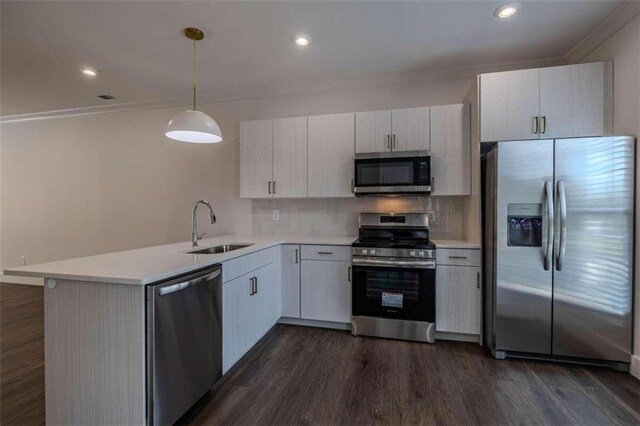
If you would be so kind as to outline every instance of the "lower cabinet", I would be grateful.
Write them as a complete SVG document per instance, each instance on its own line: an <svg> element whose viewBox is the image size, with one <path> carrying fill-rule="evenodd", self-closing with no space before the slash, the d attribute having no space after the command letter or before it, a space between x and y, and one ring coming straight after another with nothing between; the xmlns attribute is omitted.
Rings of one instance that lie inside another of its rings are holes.
<svg viewBox="0 0 640 426"><path fill-rule="evenodd" d="M436 265L436 331L480 335L481 331L481 296L482 292L480 279L481 273L481 267L471 266Z"/></svg>
<svg viewBox="0 0 640 426"><path fill-rule="evenodd" d="M223 374L227 372L245 353L273 327L280 317L281 313L281 273L280 256L278 255L273 262L261 267L223 284L222 294L223 306L222 312L223 336Z"/></svg>
<svg viewBox="0 0 640 426"><path fill-rule="evenodd" d="M305 319L349 323L351 319L351 285L350 281L351 265L350 261L314 260L302 260L301 269L301 318Z"/></svg>
<svg viewBox="0 0 640 426"><path fill-rule="evenodd" d="M283 245L281 254L282 258L282 294L281 298L282 308L282 316L290 318L300 318L300 275L301 271L300 264L300 245Z"/></svg>

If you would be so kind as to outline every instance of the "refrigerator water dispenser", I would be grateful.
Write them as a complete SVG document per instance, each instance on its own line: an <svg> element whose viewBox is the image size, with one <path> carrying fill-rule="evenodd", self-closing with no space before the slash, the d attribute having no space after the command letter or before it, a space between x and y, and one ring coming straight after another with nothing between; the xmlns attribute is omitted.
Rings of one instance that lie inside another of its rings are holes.
<svg viewBox="0 0 640 426"><path fill-rule="evenodd" d="M533 203L526 204L522 203L507 204L507 223L508 221L507 244L510 247L542 247L542 205Z"/></svg>

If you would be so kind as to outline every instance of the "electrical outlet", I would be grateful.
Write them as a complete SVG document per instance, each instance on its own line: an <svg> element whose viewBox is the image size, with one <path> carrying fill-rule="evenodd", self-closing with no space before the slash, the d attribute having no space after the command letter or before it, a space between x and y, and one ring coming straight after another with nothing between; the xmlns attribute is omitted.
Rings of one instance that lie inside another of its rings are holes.
<svg viewBox="0 0 640 426"><path fill-rule="evenodd" d="M272 220L274 221L278 221L280 216L280 214L279 210L273 210L272 213Z"/></svg>

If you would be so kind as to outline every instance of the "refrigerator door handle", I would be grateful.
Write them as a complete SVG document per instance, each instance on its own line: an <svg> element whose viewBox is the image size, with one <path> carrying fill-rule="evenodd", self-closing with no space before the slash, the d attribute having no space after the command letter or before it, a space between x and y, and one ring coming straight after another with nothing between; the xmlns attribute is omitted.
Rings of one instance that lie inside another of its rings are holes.
<svg viewBox="0 0 640 426"><path fill-rule="evenodd" d="M560 223L559 246L556 261L556 271L562 271L565 251L566 249L566 232L567 228L566 221L566 199L564 183L563 181L558 181L557 185L558 199L560 211Z"/></svg>
<svg viewBox="0 0 640 426"><path fill-rule="evenodd" d="M553 191L553 183L550 181L545 181L545 193L547 213L548 220L547 221L547 241L544 259L544 270L549 270L552 268L553 258L553 250L555 225L554 210L554 205L553 200L554 196Z"/></svg>

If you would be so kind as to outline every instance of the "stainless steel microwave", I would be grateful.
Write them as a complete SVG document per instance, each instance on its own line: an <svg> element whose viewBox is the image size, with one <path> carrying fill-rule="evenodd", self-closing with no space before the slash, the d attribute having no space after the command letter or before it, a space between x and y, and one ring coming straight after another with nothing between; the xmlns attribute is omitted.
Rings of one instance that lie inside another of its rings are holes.
<svg viewBox="0 0 640 426"><path fill-rule="evenodd" d="M427 194L431 193L431 168L430 155L428 151L405 151L402 152L364 153L355 155L354 180L354 191L356 196L379 195L406 195Z"/></svg>

